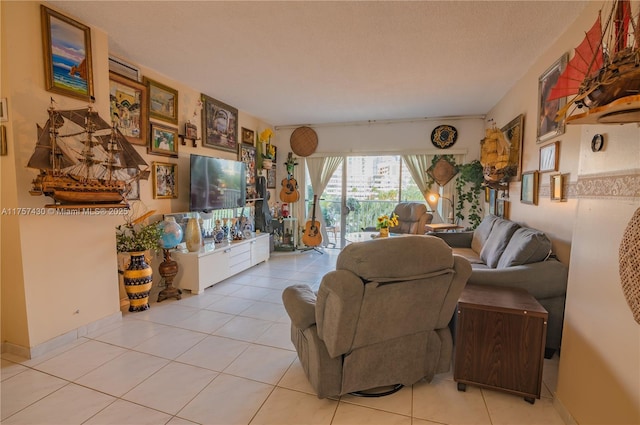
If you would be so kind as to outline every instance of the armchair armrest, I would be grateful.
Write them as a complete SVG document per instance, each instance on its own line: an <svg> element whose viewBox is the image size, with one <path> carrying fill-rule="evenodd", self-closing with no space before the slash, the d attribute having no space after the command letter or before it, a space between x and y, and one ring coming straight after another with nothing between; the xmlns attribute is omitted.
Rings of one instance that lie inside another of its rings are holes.
<svg viewBox="0 0 640 425"><path fill-rule="evenodd" d="M284 306L294 326L302 330L306 329L316 323L315 310L317 296L308 285L299 284L287 287L283 292L282 297Z"/></svg>
<svg viewBox="0 0 640 425"><path fill-rule="evenodd" d="M430 233L430 235L438 237L442 239L452 248L471 248L471 244L473 237L473 231L467 231L465 232L438 232Z"/></svg>

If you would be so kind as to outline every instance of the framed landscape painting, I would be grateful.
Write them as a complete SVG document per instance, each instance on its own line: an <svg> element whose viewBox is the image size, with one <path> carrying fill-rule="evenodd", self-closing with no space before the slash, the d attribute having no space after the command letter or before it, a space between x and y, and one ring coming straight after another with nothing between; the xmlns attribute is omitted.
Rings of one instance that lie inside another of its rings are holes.
<svg viewBox="0 0 640 425"><path fill-rule="evenodd" d="M537 170L533 171L522 173L521 186L521 202L526 204L530 204L537 205L538 201L538 182L539 174Z"/></svg>
<svg viewBox="0 0 640 425"><path fill-rule="evenodd" d="M206 95L202 94L203 110L203 132L202 136L203 140L203 146L217 149L227 151L237 152L238 138L238 110L226 104Z"/></svg>
<svg viewBox="0 0 640 425"><path fill-rule="evenodd" d="M174 124L178 124L178 91L154 80L144 77L143 81L148 88L149 108L149 117L165 121Z"/></svg>
<svg viewBox="0 0 640 425"><path fill-rule="evenodd" d="M111 115L113 121L120 131L127 139L130 143L138 145L147 145L147 139L148 122L147 113L147 87L140 83L129 79L112 72L109 72L110 107Z"/></svg>
<svg viewBox="0 0 640 425"><path fill-rule="evenodd" d="M91 41L90 28L83 24L46 7L41 4L41 19L42 27L46 90L86 101L90 101L94 93L92 68Z"/></svg>

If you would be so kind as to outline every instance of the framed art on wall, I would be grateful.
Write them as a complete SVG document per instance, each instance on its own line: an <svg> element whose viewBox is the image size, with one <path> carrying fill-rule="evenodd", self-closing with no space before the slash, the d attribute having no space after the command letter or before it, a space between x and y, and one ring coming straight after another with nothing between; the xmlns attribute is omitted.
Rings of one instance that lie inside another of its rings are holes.
<svg viewBox="0 0 640 425"><path fill-rule="evenodd" d="M275 166L267 170L267 174L266 178L267 182L267 188L270 189L275 189L276 187L276 170Z"/></svg>
<svg viewBox="0 0 640 425"><path fill-rule="evenodd" d="M151 132L149 153L168 156L177 157L178 155L178 130L175 128L155 123L151 123Z"/></svg>
<svg viewBox="0 0 640 425"><path fill-rule="evenodd" d="M520 114L501 129L502 133L509 144L509 158L508 163L510 169L513 169L513 173L509 179L509 181L520 181L522 170L522 157L523 135L524 114Z"/></svg>
<svg viewBox="0 0 640 425"><path fill-rule="evenodd" d="M178 165L176 164L157 162L153 162L152 166L153 178L153 195L154 199L161 199L178 198Z"/></svg>
<svg viewBox="0 0 640 425"><path fill-rule="evenodd" d="M564 133L565 129L565 120L555 121L558 111L566 105L566 98L562 98L553 100L548 100L551 90L556 84L559 77L565 69L568 59L568 54L566 53L559 59L540 76L538 86L538 114L537 143L541 143L551 138L556 137Z"/></svg>
<svg viewBox="0 0 640 425"><path fill-rule="evenodd" d="M489 192L489 214L496 215L496 206L497 190L495 189L490 189Z"/></svg>
<svg viewBox="0 0 640 425"><path fill-rule="evenodd" d="M203 110L202 118L203 122L203 146L228 151L237 152L238 136L238 110L224 103L210 97L206 95L202 94Z"/></svg>
<svg viewBox="0 0 640 425"><path fill-rule="evenodd" d="M246 168L246 189L247 199L255 198L256 188L256 148L252 146L247 145L243 143L239 147L239 160L245 164Z"/></svg>
<svg viewBox="0 0 640 425"><path fill-rule="evenodd" d="M564 184L565 186L566 176L562 174L558 174L550 176L550 201L562 202L567 201L567 199Z"/></svg>
<svg viewBox="0 0 640 425"><path fill-rule="evenodd" d="M94 93L92 66L91 41L90 28L83 24L46 7L41 4L41 16L45 73L46 90L86 101L90 101Z"/></svg>
<svg viewBox="0 0 640 425"><path fill-rule="evenodd" d="M559 145L559 141L540 147L539 164L539 170L541 173L545 172L554 171L558 171Z"/></svg>
<svg viewBox="0 0 640 425"><path fill-rule="evenodd" d="M242 143L254 146L255 139L255 135L254 131L246 128L242 127Z"/></svg>
<svg viewBox="0 0 640 425"><path fill-rule="evenodd" d="M538 181L539 175L538 171L530 171L522 173L521 184L521 194L520 199L522 203L529 204L537 205L538 201Z"/></svg>
<svg viewBox="0 0 640 425"><path fill-rule="evenodd" d="M499 199L498 201L497 199L496 210L496 214L497 216L502 218L507 219L509 218L509 201L503 200L504 199Z"/></svg>
<svg viewBox="0 0 640 425"><path fill-rule="evenodd" d="M149 117L175 124L179 123L177 115L178 111L178 91L154 80L144 77L143 80L148 89L148 102Z"/></svg>
<svg viewBox="0 0 640 425"><path fill-rule="evenodd" d="M147 143L148 120L147 103L147 88L144 84L134 81L112 72L109 72L110 108L112 121L131 144L146 145Z"/></svg>

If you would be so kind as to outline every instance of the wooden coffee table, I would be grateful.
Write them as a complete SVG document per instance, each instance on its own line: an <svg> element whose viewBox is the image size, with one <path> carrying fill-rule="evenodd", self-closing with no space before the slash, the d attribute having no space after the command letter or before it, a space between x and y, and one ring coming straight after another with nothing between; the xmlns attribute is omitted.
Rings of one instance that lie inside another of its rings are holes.
<svg viewBox="0 0 640 425"><path fill-rule="evenodd" d="M548 313L526 290L484 285L467 285L459 298L457 312L455 344L454 377L460 391L464 391L467 384L504 391L523 396L526 401L533 404L536 398L540 398Z"/></svg>

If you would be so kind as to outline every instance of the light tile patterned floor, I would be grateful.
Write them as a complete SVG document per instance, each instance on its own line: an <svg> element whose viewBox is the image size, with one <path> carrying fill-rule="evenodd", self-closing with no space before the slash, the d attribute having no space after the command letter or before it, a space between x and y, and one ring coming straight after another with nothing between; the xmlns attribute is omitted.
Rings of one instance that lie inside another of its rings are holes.
<svg viewBox="0 0 640 425"><path fill-rule="evenodd" d="M555 389L558 359L545 360L543 396L532 405L517 396L468 386L466 392L458 392L451 373L439 375L430 383L421 382L390 396L374 399L344 396L339 399L318 399L306 379L290 341L289 322L280 297L283 287L304 282L316 289L324 272L334 268L338 250L326 250L324 256L316 252L275 253L270 260L208 289L199 295L184 294L181 301L171 299L156 304L157 287L152 294L152 309L139 313L125 313L122 321L40 358L25 360L9 354L2 354L0 420L5 424L267 424L369 424L427 425L437 424L564 424L552 404L552 394Z"/></svg>

